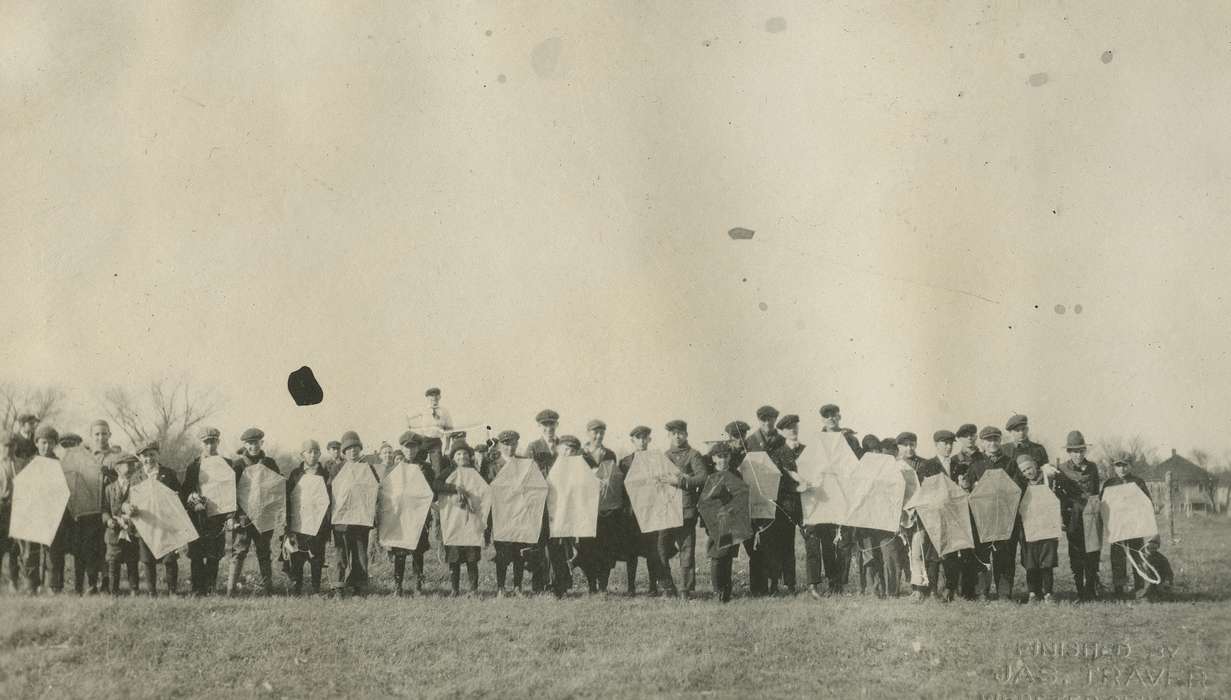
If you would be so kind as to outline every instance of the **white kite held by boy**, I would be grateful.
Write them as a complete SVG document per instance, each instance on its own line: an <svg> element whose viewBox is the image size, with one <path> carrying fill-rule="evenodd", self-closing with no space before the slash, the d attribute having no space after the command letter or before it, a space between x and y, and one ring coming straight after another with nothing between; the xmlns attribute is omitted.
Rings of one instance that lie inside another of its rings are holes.
<svg viewBox="0 0 1231 700"><path fill-rule="evenodd" d="M584 457L575 455L557 458L547 477L549 487L547 503L549 518L549 533L551 537L595 538L601 487L601 482L592 472Z"/></svg>
<svg viewBox="0 0 1231 700"><path fill-rule="evenodd" d="M539 541L548 494L549 486L535 462L527 458L513 458L505 463L491 484L492 541L533 544Z"/></svg>
<svg viewBox="0 0 1231 700"><path fill-rule="evenodd" d="M290 531L305 535L316 536L330 507L330 497L328 488L323 477L317 474L305 473L300 478L291 492L288 504L288 523Z"/></svg>
<svg viewBox="0 0 1231 700"><path fill-rule="evenodd" d="M417 548L434 499L433 492L419 466L411 463L402 463L390 470L380 484L378 495L378 530L379 542L385 547L397 547L412 550Z"/></svg>
<svg viewBox="0 0 1231 700"><path fill-rule="evenodd" d="M462 493L445 494L438 503L442 544L446 546L473 546L482 547L484 543L484 535L491 506L490 488L476 470L471 468L458 468L447 478L445 483L455 486L459 491L464 492L465 507L462 503Z"/></svg>
<svg viewBox="0 0 1231 700"><path fill-rule="evenodd" d="M972 489L970 496L970 507L980 542L984 544L994 542L1008 540L1012 534L1022 494L1021 490L1008 474L1000 468L986 471Z"/></svg>
<svg viewBox="0 0 1231 700"><path fill-rule="evenodd" d="M804 487L801 496L804 524L843 524L850 510L850 502L844 487L850 476L858 467L859 461L842 434L837 432L820 432L797 460L797 474Z"/></svg>
<svg viewBox="0 0 1231 700"><path fill-rule="evenodd" d="M869 453L861 458L855 470L847 476L843 486L849 501L849 509L843 525L893 532L898 530L902 516L905 490L903 475L895 458L888 455Z"/></svg>
<svg viewBox="0 0 1231 700"><path fill-rule="evenodd" d="M101 513L101 499L103 488L102 471L90 452L80 447L65 450L60 462L70 493L70 499L67 506L70 514L74 518Z"/></svg>
<svg viewBox="0 0 1231 700"><path fill-rule="evenodd" d="M1103 531L1103 540L1110 544L1131 539L1149 539L1159 535L1152 501L1136 484L1126 483L1107 487L1103 493L1100 508Z"/></svg>
<svg viewBox="0 0 1231 700"><path fill-rule="evenodd" d="M236 487L236 497L239 506L258 532L268 532L284 522L286 502L285 478L262 464L248 465L238 480Z"/></svg>
<svg viewBox="0 0 1231 700"><path fill-rule="evenodd" d="M13 479L12 509L10 515L9 537L50 546L64 514L70 498L70 491L62 469L58 461L37 455Z"/></svg>
<svg viewBox="0 0 1231 700"><path fill-rule="evenodd" d="M974 547L968 501L970 496L943 473L925 478L922 484L915 490L911 500L906 503L905 509L916 513L933 545L941 556Z"/></svg>
<svg viewBox="0 0 1231 700"><path fill-rule="evenodd" d="M380 482L373 472L373 466L364 462L348 461L333 479L332 485L333 509L331 521L333 525L348 525L372 527L375 522L379 486Z"/></svg>
<svg viewBox="0 0 1231 700"><path fill-rule="evenodd" d="M1046 484L1034 484L1028 486L1021 500L1019 509L1021 516L1025 542L1035 542L1050 539L1058 539L1062 534L1062 519L1060 501Z"/></svg>
<svg viewBox="0 0 1231 700"><path fill-rule="evenodd" d="M744 481L749 487L749 510L751 519L775 519L777 507L776 502L780 481L782 477L781 473L771 460L765 451L748 452L739 466L739 472Z"/></svg>
<svg viewBox="0 0 1231 700"><path fill-rule="evenodd" d="M674 481L678 479L679 471L661 451L636 451L624 483L641 534L681 527L683 523L683 492L675 486L660 482L660 476Z"/></svg>
<svg viewBox="0 0 1231 700"><path fill-rule="evenodd" d="M232 513L237 509L237 486L234 470L223 457L215 455L205 458L200 462L199 477L199 489L206 508L205 513L207 517Z"/></svg>
<svg viewBox="0 0 1231 700"><path fill-rule="evenodd" d="M155 559L159 559L197 539L197 532L177 494L165 485L153 478L148 478L130 487L129 500L135 510L131 519L140 537Z"/></svg>

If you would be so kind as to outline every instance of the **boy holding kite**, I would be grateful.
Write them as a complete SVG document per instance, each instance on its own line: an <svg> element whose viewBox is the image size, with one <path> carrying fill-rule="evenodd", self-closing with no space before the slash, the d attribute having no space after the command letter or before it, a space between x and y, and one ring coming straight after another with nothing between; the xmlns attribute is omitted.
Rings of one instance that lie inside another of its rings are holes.
<svg viewBox="0 0 1231 700"><path fill-rule="evenodd" d="M135 595L139 590L138 562L140 551L140 542L131 518L136 514L136 510L129 501L130 472L137 468L138 458L129 454L122 454L114 461L117 477L103 488L102 515L105 529L106 558L111 580L110 592L114 596L120 595L120 567L126 565L130 594Z"/></svg>
<svg viewBox="0 0 1231 700"><path fill-rule="evenodd" d="M414 590L416 594L422 594L424 578L424 555L430 548L429 534L431 523L430 511L423 525L417 545L413 550L400 547L390 547L388 554L392 561L396 595L402 595L404 590L404 579L407 555L411 557L412 571L415 578ZM402 448L406 461L419 469L424 479L429 485L434 483L436 471L439 467L440 453L438 449L431 449L427 439L415 432L407 430L399 438L399 444Z"/></svg>
<svg viewBox="0 0 1231 700"><path fill-rule="evenodd" d="M328 511L322 518L315 534L307 534L293 529L292 509L288 506L285 533L286 570L292 583L291 594L300 595L303 584L303 568L305 563L309 564L311 589L313 594L320 594L325 548L331 531ZM287 475L286 486L287 502L289 506L295 487L308 475L319 477L325 482L326 494L329 489L329 474L327 468L319 461L321 453L319 443L311 439L304 442L301 447L301 462Z"/></svg>
<svg viewBox="0 0 1231 700"><path fill-rule="evenodd" d="M201 491L201 466L203 461L216 457L233 470L231 461L219 455L220 431L216 428L205 426L198 431L198 439L201 445L201 453L190 462L185 470L180 495L199 537L188 545L188 554L190 562L190 580L192 593L199 596L211 594L217 586L219 564L225 553L226 537L226 523L231 513L220 513L208 514L206 501Z"/></svg>
<svg viewBox="0 0 1231 700"><path fill-rule="evenodd" d="M148 593L151 597L157 596L157 568L159 563L164 564L164 571L169 595L176 596L178 589L178 568L179 554L175 550L157 559L143 540L140 549L140 558L146 577ZM159 463L159 444L154 440L142 445L137 454L141 462L143 480L153 480L165 486L178 496L180 489L180 483L174 472Z"/></svg>

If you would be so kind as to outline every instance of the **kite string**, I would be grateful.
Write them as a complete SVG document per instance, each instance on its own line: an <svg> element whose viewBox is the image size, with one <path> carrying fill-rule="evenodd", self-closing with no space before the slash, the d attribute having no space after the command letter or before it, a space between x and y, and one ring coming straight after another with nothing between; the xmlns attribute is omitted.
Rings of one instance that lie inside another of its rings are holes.
<svg viewBox="0 0 1231 700"><path fill-rule="evenodd" d="M1119 546L1125 550L1128 560L1138 575L1144 580L1151 584L1159 584L1161 581L1161 575L1153 565L1147 559L1143 548L1139 549L1135 549L1129 546L1124 542L1115 542L1112 546ZM1141 565L1138 564L1136 559L1132 554L1138 554L1141 558ZM1142 565L1150 570L1152 574L1147 574Z"/></svg>

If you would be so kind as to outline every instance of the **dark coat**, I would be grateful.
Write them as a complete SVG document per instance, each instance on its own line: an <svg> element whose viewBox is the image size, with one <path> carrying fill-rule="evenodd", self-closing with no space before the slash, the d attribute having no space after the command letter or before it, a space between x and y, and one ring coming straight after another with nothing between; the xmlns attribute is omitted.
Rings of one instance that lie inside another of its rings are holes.
<svg viewBox="0 0 1231 700"><path fill-rule="evenodd" d="M665 453L666 457L685 474L678 485L683 492L683 515L685 519L698 517L697 505L700 491L710 470L703 461L700 453L686 443L682 447L668 449Z"/></svg>
<svg viewBox="0 0 1231 700"><path fill-rule="evenodd" d="M559 442L557 437L554 443L550 444L543 438L538 438L527 445L526 454L537 463L541 471L546 474L554 464L559 452Z"/></svg>

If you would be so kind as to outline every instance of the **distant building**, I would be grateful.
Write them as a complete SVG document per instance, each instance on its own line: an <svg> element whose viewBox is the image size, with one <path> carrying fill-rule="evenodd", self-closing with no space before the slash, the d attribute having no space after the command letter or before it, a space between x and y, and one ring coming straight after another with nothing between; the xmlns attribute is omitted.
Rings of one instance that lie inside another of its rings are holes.
<svg viewBox="0 0 1231 700"><path fill-rule="evenodd" d="M1169 458L1155 465L1134 465L1132 472L1147 482L1153 495L1161 487L1167 473L1171 474L1173 493L1173 506L1176 510L1190 514L1195 511L1215 512L1215 480L1209 472L1180 455L1173 449Z"/></svg>

